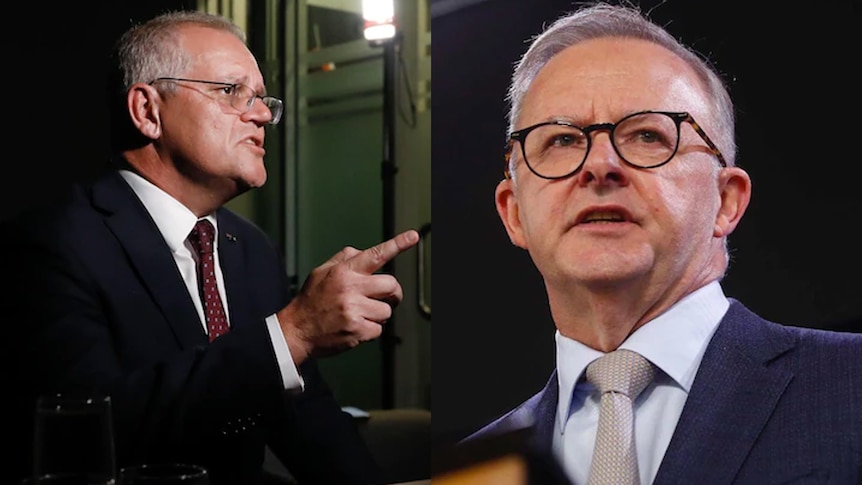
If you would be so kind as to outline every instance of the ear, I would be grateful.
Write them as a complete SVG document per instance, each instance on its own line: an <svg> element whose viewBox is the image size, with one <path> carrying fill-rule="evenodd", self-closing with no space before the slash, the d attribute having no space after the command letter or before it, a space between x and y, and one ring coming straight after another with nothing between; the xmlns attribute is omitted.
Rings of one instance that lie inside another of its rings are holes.
<svg viewBox="0 0 862 485"><path fill-rule="evenodd" d="M514 182L509 179L504 179L498 185L495 191L495 199L497 211L504 225L512 243L521 248L527 249L520 217L518 202L514 192Z"/></svg>
<svg viewBox="0 0 862 485"><path fill-rule="evenodd" d="M159 114L159 102L161 98L158 92L153 86L142 83L136 83L131 88L127 94L127 107L132 124L137 128L140 133L149 139L154 140L158 138L161 134L161 126Z"/></svg>
<svg viewBox="0 0 862 485"><path fill-rule="evenodd" d="M752 187L749 175L742 169L738 167L727 167L722 169L719 178L719 190L721 202L715 223L714 232L714 237L725 237L734 231L746 210L750 200Z"/></svg>

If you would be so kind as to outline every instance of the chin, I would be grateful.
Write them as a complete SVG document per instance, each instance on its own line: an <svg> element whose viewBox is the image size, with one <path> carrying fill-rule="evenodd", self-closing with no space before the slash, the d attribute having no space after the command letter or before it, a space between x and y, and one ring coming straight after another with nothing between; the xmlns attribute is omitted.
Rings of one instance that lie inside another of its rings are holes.
<svg viewBox="0 0 862 485"><path fill-rule="evenodd" d="M260 166L247 173L242 174L238 179L237 182L238 187L244 192L250 189L262 187L267 180L267 173L262 164Z"/></svg>
<svg viewBox="0 0 862 485"><path fill-rule="evenodd" d="M613 284L630 280L648 272L654 259L637 251L610 250L612 251L592 251L566 255L565 259L558 259L558 265L561 275L569 280L587 282L591 284L602 285Z"/></svg>

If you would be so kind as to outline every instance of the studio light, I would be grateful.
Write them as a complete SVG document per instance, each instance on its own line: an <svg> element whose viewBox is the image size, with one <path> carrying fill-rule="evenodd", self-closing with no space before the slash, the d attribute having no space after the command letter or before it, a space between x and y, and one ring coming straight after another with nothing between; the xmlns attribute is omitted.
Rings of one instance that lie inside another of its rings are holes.
<svg viewBox="0 0 862 485"><path fill-rule="evenodd" d="M384 41L396 37L396 29L394 19L394 11L393 0L363 0L362 5L364 24L364 37L368 40L373 42L378 41Z"/></svg>

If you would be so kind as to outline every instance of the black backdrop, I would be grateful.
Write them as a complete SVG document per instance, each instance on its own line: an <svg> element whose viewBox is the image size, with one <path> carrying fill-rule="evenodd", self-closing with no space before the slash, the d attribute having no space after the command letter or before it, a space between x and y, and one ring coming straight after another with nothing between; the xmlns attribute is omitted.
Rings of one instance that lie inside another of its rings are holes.
<svg viewBox="0 0 862 485"><path fill-rule="evenodd" d="M107 57L116 38L130 26L168 10L194 8L196 0L98 0L85 2L15 2L3 7L6 27L3 33L4 65L2 109L4 124L3 188L0 192L0 220L13 216L29 207L46 202L73 182L90 180L107 167L109 124L106 94Z"/></svg>
<svg viewBox="0 0 862 485"><path fill-rule="evenodd" d="M743 221L730 239L733 260L723 288L768 319L792 325L860 331L862 320L862 254L856 228L862 213L860 134L860 78L855 74L860 58L859 4L853 0L822 0L817 3L733 0L670 0L663 2L639 2L662 25L712 59L728 80L738 111L739 165L747 169L753 180L753 200ZM494 209L493 191L501 177L506 107L503 101L512 66L527 47L527 40L574 3L551 0L432 1L433 63L433 207L436 233L433 289L435 293L433 369L435 446L447 445L526 399L542 387L554 365L553 325L548 312L542 280L526 252L511 245Z"/></svg>

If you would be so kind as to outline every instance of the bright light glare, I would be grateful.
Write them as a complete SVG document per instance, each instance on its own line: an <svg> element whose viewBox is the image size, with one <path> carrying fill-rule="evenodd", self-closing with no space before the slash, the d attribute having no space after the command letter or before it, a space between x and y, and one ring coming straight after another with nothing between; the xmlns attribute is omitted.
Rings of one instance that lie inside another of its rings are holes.
<svg viewBox="0 0 862 485"><path fill-rule="evenodd" d="M369 41L389 39L393 38L395 36L396 32L395 26L391 24L375 25L370 25L366 24L364 31L364 37Z"/></svg>
<svg viewBox="0 0 862 485"><path fill-rule="evenodd" d="M374 24L380 24L393 23L394 11L393 0L362 0L363 19Z"/></svg>
<svg viewBox="0 0 862 485"><path fill-rule="evenodd" d="M363 0L362 4L363 12L363 17L365 21L364 28L364 36L367 40L372 41L390 39L396 36L396 29L394 23L394 11L393 0Z"/></svg>

